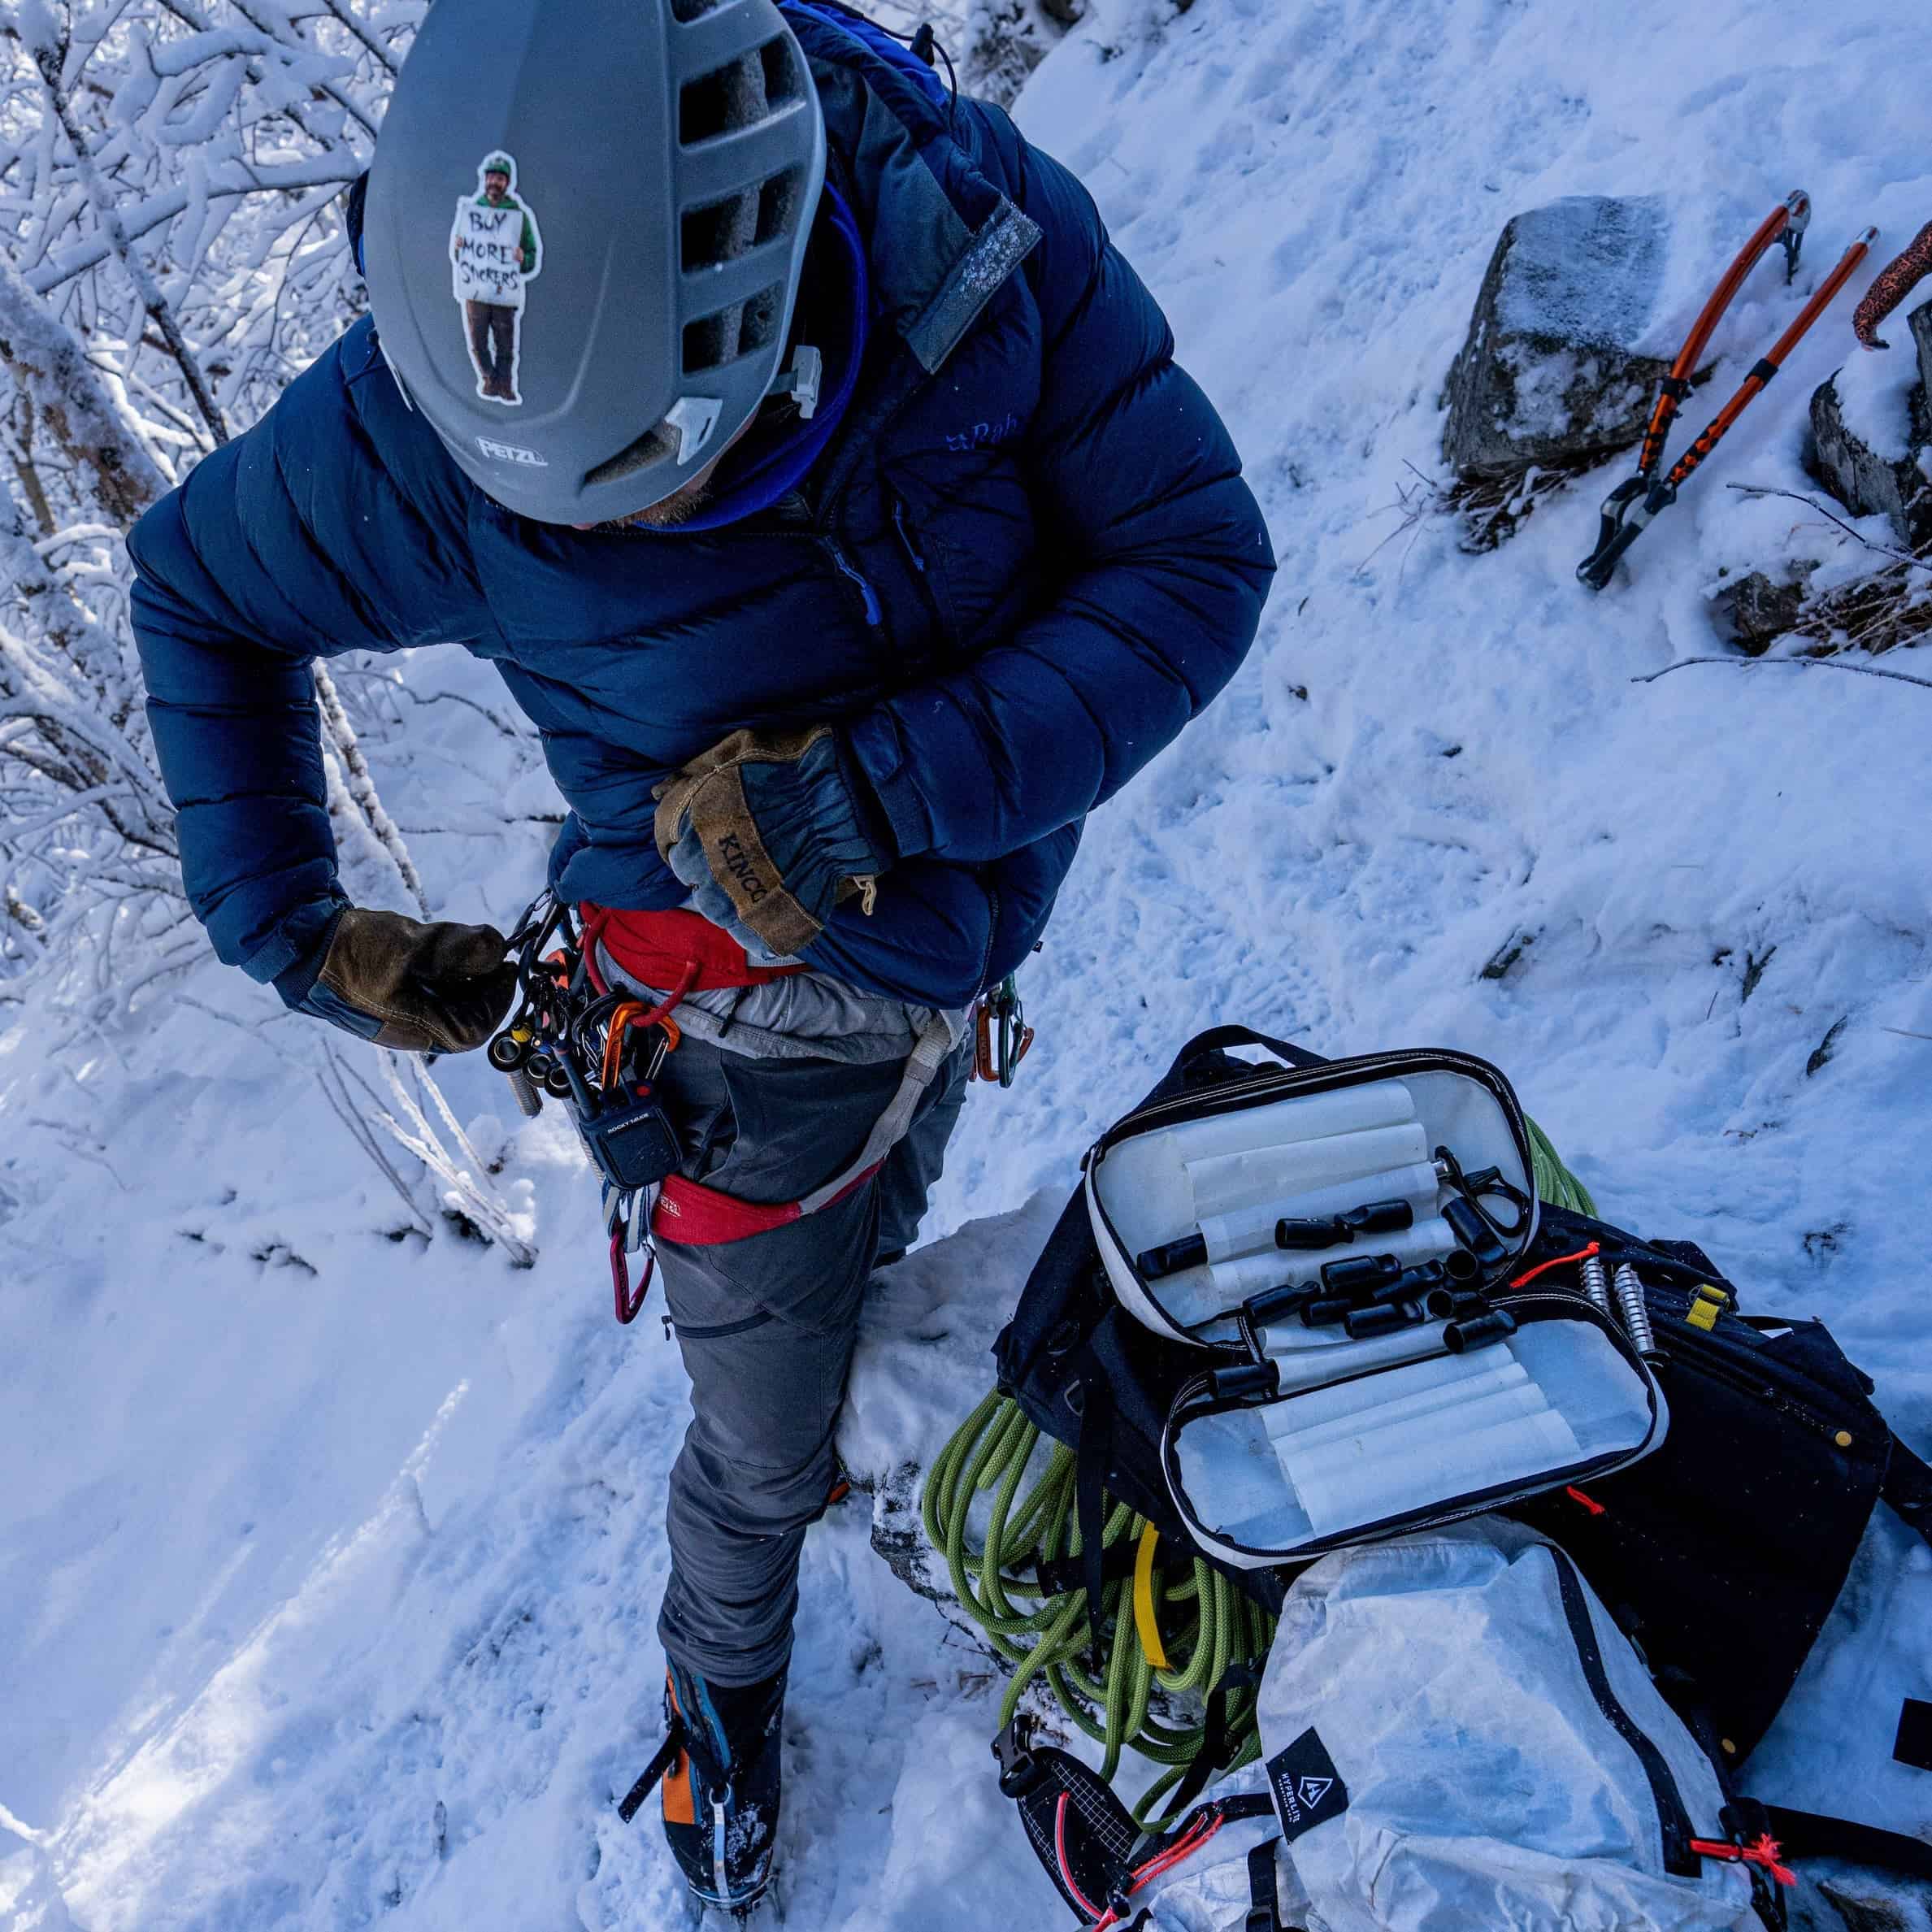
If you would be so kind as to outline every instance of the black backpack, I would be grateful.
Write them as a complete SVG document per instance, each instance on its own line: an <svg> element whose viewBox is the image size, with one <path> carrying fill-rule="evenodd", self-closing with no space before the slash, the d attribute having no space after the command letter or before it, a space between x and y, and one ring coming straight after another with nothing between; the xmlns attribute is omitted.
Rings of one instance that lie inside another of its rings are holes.
<svg viewBox="0 0 1932 1932"><path fill-rule="evenodd" d="M1156 1526L1164 1549L1198 1554L1270 1613L1278 1611L1292 1571L1236 1569L1194 1549L1161 1474L1158 1448L1163 1425L1180 1387L1200 1373L1204 1352L1179 1348L1149 1331L1118 1307L1092 1237L1083 1191L1077 1188L1030 1274L1015 1313L993 1345L1000 1387L1042 1432L1076 1451L1076 1509L1090 1610L1099 1604L1105 1573L1102 1548L1103 1491ZM1226 1050L1237 1045L1261 1046L1292 1066L1318 1066L1322 1057L1233 1024L1212 1029L1190 1040L1140 1105L1253 1075L1255 1068Z"/></svg>
<svg viewBox="0 0 1932 1932"><path fill-rule="evenodd" d="M1882 1500L1932 1543L1932 1468L1897 1439L1870 1400L1873 1383L1847 1360L1822 1323L1745 1317L1735 1288L1692 1244L1644 1240L1608 1224L1545 1205L1526 1268L1574 1256L1594 1241L1609 1266L1627 1260L1640 1270L1663 1359L1656 1371L1672 1416L1664 1445L1639 1463L1591 1488L1548 1493L1512 1511L1569 1550L1599 1596L1639 1644L1662 1689L1727 1774L1742 1765L1774 1719L1839 1594L1873 1511ZM1100 1600L1101 1491L1129 1505L1183 1548L1187 1534L1168 1495L1157 1450L1174 1394L1201 1370L1203 1352L1159 1338L1118 1307L1091 1234L1083 1192L1077 1189L1029 1279L1014 1318L994 1344L1001 1387L1044 1432L1074 1448L1089 1605ZM1771 1808L1772 1822L1793 1856L1831 1854L1932 1878L1932 1847L1893 1834ZM1233 1025L1190 1040L1148 1101L1254 1076L1227 1048L1258 1045L1295 1068L1321 1065L1322 1057ZM1225 1572L1264 1606L1274 1610L1296 1568Z"/></svg>

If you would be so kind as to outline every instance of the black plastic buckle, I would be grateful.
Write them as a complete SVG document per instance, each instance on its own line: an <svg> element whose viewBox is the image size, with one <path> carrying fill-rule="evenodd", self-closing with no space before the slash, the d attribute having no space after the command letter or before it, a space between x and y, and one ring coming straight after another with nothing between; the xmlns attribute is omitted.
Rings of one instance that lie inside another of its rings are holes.
<svg viewBox="0 0 1932 1932"><path fill-rule="evenodd" d="M1037 1787L1044 1774L1031 1753L1035 1721L1027 1713L1016 1713L1015 1717L992 1742L991 1749L1000 1767L998 1782L1002 1795L1017 1800Z"/></svg>

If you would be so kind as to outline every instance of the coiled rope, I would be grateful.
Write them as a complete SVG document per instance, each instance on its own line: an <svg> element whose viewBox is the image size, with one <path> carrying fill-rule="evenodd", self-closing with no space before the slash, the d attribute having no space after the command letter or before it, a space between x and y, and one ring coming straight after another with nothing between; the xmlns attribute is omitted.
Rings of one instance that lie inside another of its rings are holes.
<svg viewBox="0 0 1932 1932"><path fill-rule="evenodd" d="M1157 1567L1151 1580L1153 1617L1167 1668L1150 1661L1125 1578L1103 1587L1104 1658L1092 1656L1083 1588L1049 1596L1037 1580L1017 1573L1016 1563L1081 1554L1075 1507L1075 1456L1064 1445L1052 1443L1034 1481L1020 1494L1042 1438L1011 1399L988 1393L948 1444L928 1474L922 1509L927 1538L945 1556L955 1596L1000 1656L1015 1666L999 1713L1003 1730L1031 1681L1042 1676L1070 1721L1105 1748L1101 1776L1111 1781L1127 1747L1166 1769L1140 1798L1135 1817L1144 1825L1201 1752L1207 1726L1177 1727L1153 1716L1153 1691L1206 1698L1231 1665L1266 1656L1276 1621L1198 1557L1179 1580L1166 1580ZM1253 1688L1230 1693L1226 1733L1231 1769L1251 1762L1260 1751ZM1103 1548L1138 1541L1148 1526L1142 1517L1118 1504L1105 1507ZM969 1548L966 1527L975 1497L990 1491L993 1500L981 1547Z"/></svg>

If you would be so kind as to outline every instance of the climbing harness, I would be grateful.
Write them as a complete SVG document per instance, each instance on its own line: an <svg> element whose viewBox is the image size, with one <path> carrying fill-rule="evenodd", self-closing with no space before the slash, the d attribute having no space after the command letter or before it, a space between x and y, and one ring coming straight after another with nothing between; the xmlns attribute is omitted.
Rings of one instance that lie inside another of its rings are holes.
<svg viewBox="0 0 1932 1932"><path fill-rule="evenodd" d="M1101 1644L1092 1644L1077 1506L1075 1452L1055 1443L1040 1457L1040 1435L1012 1400L989 1392L941 1452L928 1474L922 1505L927 1536L947 1560L953 1594L998 1655L1014 1667L998 1717L1003 1731L1013 1722L1024 1691L1041 1678L1070 1722L1105 1748L1101 1778L1111 1780L1127 1748L1166 1769L1144 1795L1134 1815L1144 1822L1166 1800L1173 1813L1186 1808L1213 1772L1253 1762L1259 1750L1254 1715L1257 1666L1272 1640L1275 1620L1194 1552L1161 1540L1153 1526L1125 1506L1103 1498ZM1155 1714L1155 1694L1203 1699L1207 1709L1199 1724L1177 1723ZM992 1504L977 1548L968 1537L976 1500L990 1491Z"/></svg>
<svg viewBox="0 0 1932 1932"><path fill-rule="evenodd" d="M1603 504L1598 545L1576 569L1579 581L1596 591L1607 587L1621 558L1652 521L1676 501L1680 489L1769 383L1862 262L1878 231L1869 228L1860 232L1784 333L1749 372L1739 389L1661 479L1656 475L1673 423L1716 328L1757 262L1776 243L1785 249L1787 283L1793 276L1811 211L1809 198L1795 189L1764 221L1735 258L1700 313L1661 389L1639 453L1637 473L1613 490Z"/></svg>
<svg viewBox="0 0 1932 1932"><path fill-rule="evenodd" d="M518 962L519 1000L505 1027L488 1043L487 1058L509 1078L521 1109L534 1115L546 1094L571 1106L584 1144L602 1177L615 1318L621 1325L632 1322L644 1303L654 1270L654 1255L634 1292L629 1279L629 1255L648 1245L649 1214L638 1213L639 1200L674 1172L679 1156L676 1133L654 1092L658 1075L680 1037L671 1014L686 988L653 1006L606 983L594 963L594 949L568 907L546 892L528 907L509 944Z"/></svg>
<svg viewBox="0 0 1932 1932"><path fill-rule="evenodd" d="M612 932L611 958L629 973L643 968L671 990L653 1003L608 983L597 957L613 917L606 908L583 906L580 918L546 891L527 911L509 945L519 962L519 997L508 1022L487 1048L491 1064L509 1075L520 1107L534 1114L545 1093L570 1105L587 1150L601 1174L615 1316L627 1326L641 1309L654 1274L656 1238L690 1246L727 1244L778 1227L832 1205L870 1180L910 1129L920 1100L951 1052L953 1037L944 1018L935 1014L917 1039L897 1089L857 1153L824 1183L793 1201L751 1202L686 1178L677 1171L681 1153L675 1126L656 1096L655 1083L666 1057L680 1042L675 1010L692 991L761 983L798 970L752 968L709 923L687 913L654 915L668 941L646 948ZM629 1257L642 1250L649 1255L641 1283L632 1287Z"/></svg>
<svg viewBox="0 0 1932 1932"><path fill-rule="evenodd" d="M1009 1088L1020 1064L1034 1042L1035 1029L1027 1025L1014 975L1009 974L998 986L981 995L974 1009L975 1046L974 1079Z"/></svg>

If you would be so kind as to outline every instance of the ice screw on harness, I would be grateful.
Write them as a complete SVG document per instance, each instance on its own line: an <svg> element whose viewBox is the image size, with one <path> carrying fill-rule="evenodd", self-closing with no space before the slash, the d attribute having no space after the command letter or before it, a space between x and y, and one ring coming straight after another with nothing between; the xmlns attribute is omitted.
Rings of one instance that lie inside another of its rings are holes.
<svg viewBox="0 0 1932 1932"><path fill-rule="evenodd" d="M1863 230L1782 336L1750 371L1737 391L1665 476L1656 475L1674 416L1719 321L1758 260L1777 241L1786 247L1788 281L1810 214L1809 198L1796 189L1769 215L1740 252L1703 309L1663 384L1639 453L1638 472L1613 489L1603 505L1598 544L1577 568L1578 580L1594 591L1607 588L1619 561L1650 522L1676 501L1681 488L1773 378L1862 262L1878 231Z"/></svg>

